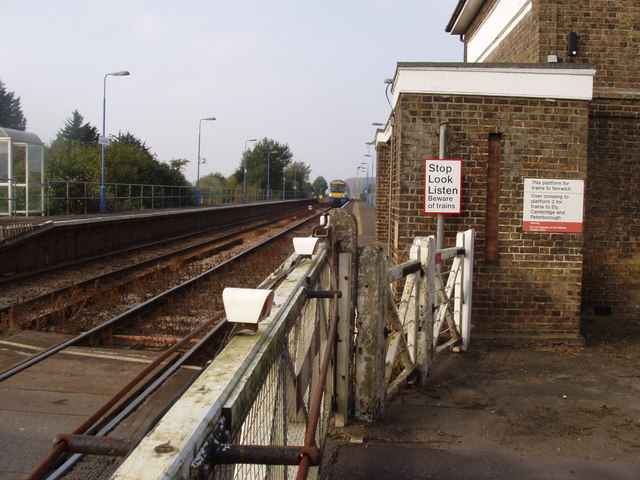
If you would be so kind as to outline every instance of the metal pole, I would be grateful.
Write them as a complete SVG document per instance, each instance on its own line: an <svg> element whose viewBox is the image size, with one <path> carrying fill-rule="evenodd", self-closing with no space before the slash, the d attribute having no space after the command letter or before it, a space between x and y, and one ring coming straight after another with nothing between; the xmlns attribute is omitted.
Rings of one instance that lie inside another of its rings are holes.
<svg viewBox="0 0 640 480"><path fill-rule="evenodd" d="M106 210L106 198L105 175L105 146L104 141L106 126L105 127L106 119L106 81L107 77L112 74L105 74L103 82L103 104L102 127L102 132L103 142L101 145L101 175L100 198L99 209L100 213L104 213Z"/></svg>
<svg viewBox="0 0 640 480"><path fill-rule="evenodd" d="M198 141L197 164L197 172L196 191L195 200L196 206L200 206L200 184L199 180L200 174L200 166L201 160L200 156L201 148L200 150L201 140L201 123L204 119L204 121L213 121L217 119L214 117L206 117L208 118L203 118L199 120Z"/></svg>
<svg viewBox="0 0 640 480"><path fill-rule="evenodd" d="M200 148L201 144L201 124L203 119L199 120L198 138L197 161L197 178L196 185L195 200L196 206L200 206L200 186L199 182L200 170L200 162L201 162L200 158L201 152Z"/></svg>
<svg viewBox="0 0 640 480"><path fill-rule="evenodd" d="M245 146L243 158L243 168L244 172L243 177L243 203L246 203L247 199L246 179L247 175L247 166L246 161L247 161L246 157L247 153L247 144L250 142L255 142L258 140L256 139L250 139L245 141Z"/></svg>
<svg viewBox="0 0 640 480"><path fill-rule="evenodd" d="M127 76L131 74L127 71L117 71L105 75L103 81L103 104L102 127L101 157L101 171L100 202L99 209L100 213L106 212L106 197L105 174L105 146L106 120L106 82L108 76Z"/></svg>
<svg viewBox="0 0 640 480"><path fill-rule="evenodd" d="M270 155L273 153L278 153L275 151L272 151L268 152L268 161L267 180L267 187L266 200L269 201L270 199Z"/></svg>
<svg viewBox="0 0 640 480"><path fill-rule="evenodd" d="M366 175L366 186L365 201L368 202L368 196L366 195L370 195L369 176L369 168L367 164Z"/></svg>
<svg viewBox="0 0 640 480"><path fill-rule="evenodd" d="M445 219L443 214L437 214L436 242L436 250L444 249L444 233ZM447 132L447 124L440 124L439 159L446 159Z"/></svg>

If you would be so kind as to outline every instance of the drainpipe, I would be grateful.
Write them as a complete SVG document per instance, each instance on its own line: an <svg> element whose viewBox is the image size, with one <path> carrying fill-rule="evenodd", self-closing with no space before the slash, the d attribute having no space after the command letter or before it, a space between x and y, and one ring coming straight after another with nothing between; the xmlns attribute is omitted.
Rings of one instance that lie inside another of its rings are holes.
<svg viewBox="0 0 640 480"><path fill-rule="evenodd" d="M436 250L440 250L444 248L444 231L445 219L443 214L437 214L436 242ZM445 159L447 154L446 152L447 136L447 124L440 124L439 151L439 159ZM440 267L438 264L438 268Z"/></svg>

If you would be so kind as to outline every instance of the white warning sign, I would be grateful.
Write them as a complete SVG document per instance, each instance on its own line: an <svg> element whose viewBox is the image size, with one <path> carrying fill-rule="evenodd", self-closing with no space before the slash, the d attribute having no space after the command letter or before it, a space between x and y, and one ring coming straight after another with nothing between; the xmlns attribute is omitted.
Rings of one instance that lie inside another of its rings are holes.
<svg viewBox="0 0 640 480"><path fill-rule="evenodd" d="M544 179L524 179L524 198L523 231L536 232L581 233L583 228L583 214L584 180Z"/></svg>
<svg viewBox="0 0 640 480"><path fill-rule="evenodd" d="M435 214L457 214L461 213L462 184L462 160L450 159L425 159L425 192L424 213Z"/></svg>

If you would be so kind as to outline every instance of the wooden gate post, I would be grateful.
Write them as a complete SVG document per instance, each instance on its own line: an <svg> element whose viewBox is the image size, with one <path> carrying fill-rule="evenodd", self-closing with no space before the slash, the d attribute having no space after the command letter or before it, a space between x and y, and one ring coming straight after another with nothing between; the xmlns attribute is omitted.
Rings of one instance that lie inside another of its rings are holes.
<svg viewBox="0 0 640 480"><path fill-rule="evenodd" d="M388 307L387 303L389 299L387 277L389 268L387 259L383 252L383 247L376 245L370 245L358 248L357 299L357 328L355 364L355 416L360 419L371 422L380 417L384 412L386 386L385 381L385 358L386 346L385 331Z"/></svg>
<svg viewBox="0 0 640 480"><path fill-rule="evenodd" d="M435 285L434 276L436 272L435 254L436 248L436 242L433 236L427 237L417 237L414 242L418 244L419 248L419 259L422 265L422 274L419 281L417 294L419 307L418 321L416 367L418 375L418 382L420 386L424 387L427 381L429 371L433 355L434 302L435 294Z"/></svg>
<svg viewBox="0 0 640 480"><path fill-rule="evenodd" d="M333 286L341 292L338 308L339 317L335 353L336 364L335 385L335 399L336 403L335 424L339 427L345 425L352 407L353 391L352 364L354 356L353 344L355 317L356 270L357 252L357 222L353 215L341 209L333 209L330 213L330 245L332 268L336 273L338 285Z"/></svg>

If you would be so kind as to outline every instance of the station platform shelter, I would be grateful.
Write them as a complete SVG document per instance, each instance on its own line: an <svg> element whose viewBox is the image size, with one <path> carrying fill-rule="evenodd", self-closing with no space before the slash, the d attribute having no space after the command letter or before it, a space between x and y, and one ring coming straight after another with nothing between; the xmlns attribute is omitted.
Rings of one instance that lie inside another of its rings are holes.
<svg viewBox="0 0 640 480"><path fill-rule="evenodd" d="M44 210L44 144L36 134L2 127L0 131L0 216L27 215L42 214Z"/></svg>

